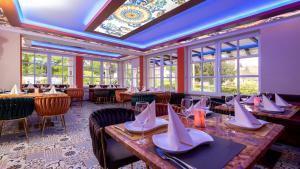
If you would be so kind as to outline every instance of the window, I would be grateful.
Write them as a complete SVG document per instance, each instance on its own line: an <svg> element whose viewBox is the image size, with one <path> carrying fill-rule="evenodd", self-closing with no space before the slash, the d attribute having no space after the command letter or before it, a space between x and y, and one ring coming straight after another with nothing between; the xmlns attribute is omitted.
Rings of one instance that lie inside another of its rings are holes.
<svg viewBox="0 0 300 169"><path fill-rule="evenodd" d="M229 93L234 94L232 93L251 94L258 93L259 89L259 74L258 67L259 63L258 54L258 37L250 37L248 38L233 41L229 41L221 42L221 61L220 67L221 71L221 93Z"/></svg>
<svg viewBox="0 0 300 169"><path fill-rule="evenodd" d="M236 38L233 40L226 40L218 41L205 45L198 46L189 48L191 56L190 59L190 76L191 92L207 93L207 92L223 94L232 94L236 93L247 94L253 94L259 92L259 46L259 40L257 36L250 36L243 38Z"/></svg>
<svg viewBox="0 0 300 169"><path fill-rule="evenodd" d="M135 87L139 87L139 72L140 74L139 66L136 64L135 63L136 60L133 60L125 62L124 67L124 86L127 87L131 87L129 86Z"/></svg>
<svg viewBox="0 0 300 169"><path fill-rule="evenodd" d="M83 68L83 80L84 86L93 85L105 84L108 85L117 85L118 83L118 63L110 62L102 62L98 60L89 60L85 59L84 61Z"/></svg>
<svg viewBox="0 0 300 169"><path fill-rule="evenodd" d="M73 58L69 57L57 56L52 56L51 59L51 63L52 79L51 77L52 84L73 84Z"/></svg>
<svg viewBox="0 0 300 169"><path fill-rule="evenodd" d="M206 45L206 46L194 48L192 50L192 75L191 79L192 83L192 87L191 90L197 92L216 92L216 75L215 71L216 69L216 46L214 45Z"/></svg>
<svg viewBox="0 0 300 169"><path fill-rule="evenodd" d="M35 84L73 84L73 58L71 57L60 56L40 53L29 52L23 51L22 54L22 83L25 84L30 84L28 83Z"/></svg>
<svg viewBox="0 0 300 169"><path fill-rule="evenodd" d="M176 84L177 78L176 79L177 69L177 54L174 52L168 52L170 53L163 54L161 55L148 58L148 87L151 88L159 89L169 91L175 91L177 87L177 82Z"/></svg>

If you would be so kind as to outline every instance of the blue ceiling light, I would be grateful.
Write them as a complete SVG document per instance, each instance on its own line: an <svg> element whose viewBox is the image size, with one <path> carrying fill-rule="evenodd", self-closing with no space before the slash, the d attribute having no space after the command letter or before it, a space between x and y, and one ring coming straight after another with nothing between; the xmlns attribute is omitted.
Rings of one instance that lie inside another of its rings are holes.
<svg viewBox="0 0 300 169"><path fill-rule="evenodd" d="M33 41L30 43L34 46L50 48L65 50L67 51L78 52L89 54L99 55L101 56L105 56L116 57L116 58L121 56L122 55L114 53L106 52L102 52L93 50L89 50L81 48L66 46L63 45L59 45L47 43L35 41Z"/></svg>
<svg viewBox="0 0 300 169"><path fill-rule="evenodd" d="M280 7L296 2L300 1L298 0L284 0L280 2L273 3L256 8L252 10L247 11L236 15L219 20L215 22L207 23L209 24L199 26L182 32L167 36L167 37L145 44L144 46L150 47L151 46L169 41L175 39L185 36L205 30L218 26L228 23L244 18L254 15L271 10Z"/></svg>
<svg viewBox="0 0 300 169"><path fill-rule="evenodd" d="M288 5L300 1L298 0L253 0L249 1L241 0L230 1L224 0L207 0L202 3L180 13L174 16L156 24L124 40L114 38L102 35L86 32L85 32L83 28L103 6L108 1L104 0L100 0L78 1L79 4L75 3L70 3L72 0L46 0L48 1L33 0L39 3L46 3L42 6L46 10L40 8L35 4L28 0L14 0L21 23L41 27L52 29L58 31L94 39L132 47L142 49L148 48L158 44L162 43L202 31L231 22L247 17ZM69 15L66 17L61 13L55 13L51 14L52 11L57 11L55 6ZM89 11L88 13L77 11ZM64 11L65 6L68 10Z"/></svg>

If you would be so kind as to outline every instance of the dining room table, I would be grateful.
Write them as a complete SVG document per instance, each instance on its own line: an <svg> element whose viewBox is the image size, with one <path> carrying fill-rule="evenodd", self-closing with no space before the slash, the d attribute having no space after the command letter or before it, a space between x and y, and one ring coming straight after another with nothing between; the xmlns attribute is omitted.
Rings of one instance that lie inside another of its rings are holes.
<svg viewBox="0 0 300 169"><path fill-rule="evenodd" d="M186 128L194 128L210 135L214 138L214 142L199 146L192 150L181 154L174 154L174 155L195 168L201 169L214 168L230 168L234 169L241 168L252 168L283 132L285 126L273 123L268 123L256 130L247 130L242 128L238 128L228 124L227 121L228 116L216 113L214 113L205 119L206 126L202 128L194 126L193 119L186 119L185 117L179 116L182 122ZM147 143L143 145L137 143L137 140L143 137L138 133L131 133L125 128L124 123L120 124L105 127L105 132L128 149L131 152L146 163L146 164L152 168L174 169L179 167L174 163L162 158L155 150L157 149L152 140L152 136L158 134L167 132L168 127L164 126L154 130L145 133L145 136ZM161 118L168 120L168 116L161 116Z"/></svg>
<svg viewBox="0 0 300 169"><path fill-rule="evenodd" d="M293 116L300 110L300 106L298 105L292 105L288 107L285 107L283 112L273 112L262 110L261 109L259 106L255 106L252 104L243 104L247 110L253 113L254 115L264 119L272 118L279 119L283 119L287 120L291 118ZM233 113L234 112L234 108L233 106L229 106L225 104L221 105L219 105L214 107L215 110L220 110L220 111Z"/></svg>

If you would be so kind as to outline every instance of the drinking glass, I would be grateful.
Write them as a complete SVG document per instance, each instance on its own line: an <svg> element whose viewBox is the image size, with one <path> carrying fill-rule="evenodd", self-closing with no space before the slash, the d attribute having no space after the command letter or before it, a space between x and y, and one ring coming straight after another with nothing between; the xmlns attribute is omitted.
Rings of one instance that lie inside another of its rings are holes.
<svg viewBox="0 0 300 169"><path fill-rule="evenodd" d="M141 102L136 102L135 109L135 118L137 121L142 127L142 136L137 142L137 143L142 145L147 143L147 140L145 139L144 132L144 128L147 123L149 120L149 116L145 118L144 119L139 121L137 117L138 116L149 106L149 103L144 101L139 101Z"/></svg>
<svg viewBox="0 0 300 169"><path fill-rule="evenodd" d="M193 112L189 112L188 110L193 104L193 99L191 98L183 98L181 101L182 115L184 115L187 120L188 118L188 116Z"/></svg>
<svg viewBox="0 0 300 169"><path fill-rule="evenodd" d="M28 94L28 89L26 87L24 90L25 94Z"/></svg>

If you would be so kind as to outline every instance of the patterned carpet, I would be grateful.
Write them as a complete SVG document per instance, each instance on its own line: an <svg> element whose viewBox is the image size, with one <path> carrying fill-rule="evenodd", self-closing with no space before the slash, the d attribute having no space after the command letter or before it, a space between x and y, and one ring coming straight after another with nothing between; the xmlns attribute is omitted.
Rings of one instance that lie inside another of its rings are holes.
<svg viewBox="0 0 300 169"><path fill-rule="evenodd" d="M66 135L59 119L53 119L54 127L50 127L45 129L44 137L42 137L39 129L35 127L38 123L39 120L35 113L28 119L30 126L29 143L26 142L24 131L18 131L18 122L6 122L4 126L2 136L0 139L0 169L12 169L16 168L35 169L63 169L67 168L72 169L85 169L83 168L95 169L100 168L99 164L92 151L91 139L90 138L88 126L88 118L90 113L101 108L116 107L119 105L96 105L92 103L85 102L82 108L79 106L73 106L66 115L67 134ZM281 151L281 156L277 161L274 168L280 168L299 169L300 153L300 149L282 145L276 145L276 151ZM134 164L134 168L145 168L144 163L140 161ZM269 168L262 165L258 165L254 168ZM122 168L130 168L128 165Z"/></svg>

